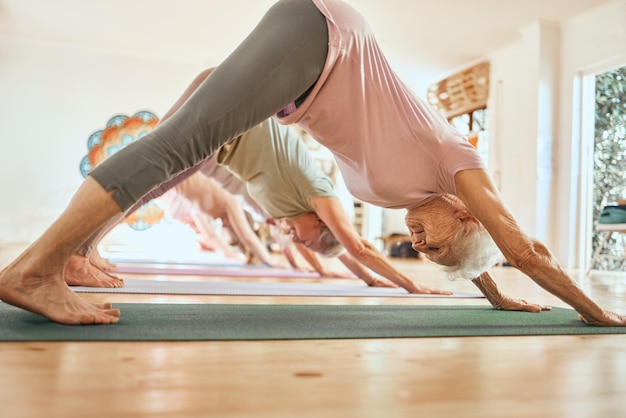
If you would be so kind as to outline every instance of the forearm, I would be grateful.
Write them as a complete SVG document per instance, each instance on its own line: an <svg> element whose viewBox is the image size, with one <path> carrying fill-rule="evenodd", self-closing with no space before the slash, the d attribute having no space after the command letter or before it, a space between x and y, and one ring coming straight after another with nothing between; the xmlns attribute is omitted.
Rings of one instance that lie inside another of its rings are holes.
<svg viewBox="0 0 626 418"><path fill-rule="evenodd" d="M300 269L295 257L292 246L288 244L286 245L281 243L280 248L283 254L292 268L296 269Z"/></svg>
<svg viewBox="0 0 626 418"><path fill-rule="evenodd" d="M237 237L243 246L262 261L265 265L272 265L271 255L249 224L242 209L234 206L229 208L228 219Z"/></svg>
<svg viewBox="0 0 626 418"><path fill-rule="evenodd" d="M359 249L351 248L346 248L350 254L356 261L378 274L410 292L417 292L418 290L415 284L407 277L394 268L376 248L364 239L361 239L361 245Z"/></svg>
<svg viewBox="0 0 626 418"><path fill-rule="evenodd" d="M484 169L460 170L455 176L455 181L458 195L470 211L485 227L509 262L529 277L545 290L558 297L578 311L587 323L602 325L615 324L623 324L625 319L615 314L607 313L588 297L563 270L544 245L526 235L521 229L504 203L492 179Z"/></svg>
<svg viewBox="0 0 626 418"><path fill-rule="evenodd" d="M500 309L503 296L496 284L490 276L487 271L471 281L475 284L491 304L494 308Z"/></svg>
<svg viewBox="0 0 626 418"><path fill-rule="evenodd" d="M229 244L224 241L223 238L216 233L212 224L209 216L199 213L192 213L192 218L202 238L208 242L213 244L228 257L235 255L235 253Z"/></svg>
<svg viewBox="0 0 626 418"><path fill-rule="evenodd" d="M269 265L273 264L271 256L269 252L258 237L254 233L251 228L246 228L241 232L240 236L238 232L238 237L244 247L261 260L264 264Z"/></svg>
<svg viewBox="0 0 626 418"><path fill-rule="evenodd" d="M540 286L552 294L558 297L583 315L598 316L603 310L585 294L561 267L545 246L536 240L530 238L525 249L514 252L504 251L505 256L512 265L528 276Z"/></svg>
<svg viewBox="0 0 626 418"><path fill-rule="evenodd" d="M317 214L353 258L359 263L368 268L375 273L387 279L398 286L403 288L410 293L428 292L433 290L422 287L419 287L409 279L396 270L374 246L359 236L354 227L346 215L338 199L326 197L322 198L311 199L311 203Z"/></svg>
<svg viewBox="0 0 626 418"><path fill-rule="evenodd" d="M293 243L299 252L306 262L310 264L310 265L316 272L322 276L326 274L325 268L324 267L319 260L318 256L313 252L304 246L297 243Z"/></svg>
<svg viewBox="0 0 626 418"><path fill-rule="evenodd" d="M373 284L377 280L364 266L354 259L351 255L347 253L343 253L338 257L341 262L353 273L359 278L365 282L368 286Z"/></svg>

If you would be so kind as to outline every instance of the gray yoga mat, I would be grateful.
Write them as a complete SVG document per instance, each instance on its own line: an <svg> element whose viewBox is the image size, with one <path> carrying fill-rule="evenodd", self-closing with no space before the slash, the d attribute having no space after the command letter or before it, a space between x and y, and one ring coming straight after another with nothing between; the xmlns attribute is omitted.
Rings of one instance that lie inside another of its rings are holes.
<svg viewBox="0 0 626 418"><path fill-rule="evenodd" d="M290 269L285 269L262 267L258 268L237 266L212 266L190 265L122 265L118 264L113 272L115 274L124 274L175 275L214 276L237 277L278 277L301 278L315 278L320 277L318 273L314 272L310 272L298 271Z"/></svg>
<svg viewBox="0 0 626 418"><path fill-rule="evenodd" d="M266 265L261 265L245 264L241 262L213 261L215 260L174 260L164 259L142 258L108 258L108 262L115 264L146 265L175 266L190 266L221 267L250 268L270 268Z"/></svg>
<svg viewBox="0 0 626 418"><path fill-rule="evenodd" d="M369 287L360 281L353 284L327 283L275 282L194 281L157 280L149 279L124 279L125 286L121 288L99 288L75 286L70 287L76 292L99 293L144 294L211 295L278 296L296 296L359 297L389 297L412 298L482 298L485 296L479 293L456 292L452 295L442 295L410 294L401 288L391 288Z"/></svg>
<svg viewBox="0 0 626 418"><path fill-rule="evenodd" d="M598 334L625 334L626 328L588 326L577 320L577 313L571 309L555 308L551 311L536 313L501 311L485 306L313 305L222 305L200 304L115 304L122 311L120 323L111 325L70 326L54 323L42 317L0 302L0 341L148 341L269 340L440 337Z"/></svg>

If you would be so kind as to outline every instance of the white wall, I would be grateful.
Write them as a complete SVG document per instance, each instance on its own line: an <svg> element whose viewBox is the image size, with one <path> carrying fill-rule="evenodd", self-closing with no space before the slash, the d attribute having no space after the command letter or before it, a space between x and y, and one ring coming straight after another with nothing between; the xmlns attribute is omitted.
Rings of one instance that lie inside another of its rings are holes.
<svg viewBox="0 0 626 418"><path fill-rule="evenodd" d="M94 131L104 128L111 115L120 114L131 115L140 110L150 110L161 117L199 70L180 64L122 56L15 38L0 37L0 191L0 243L18 243L31 242L59 215L82 180L78 164L87 151L87 139Z"/></svg>
<svg viewBox="0 0 626 418"><path fill-rule="evenodd" d="M536 22L520 29L521 39L508 47L494 52L489 57L491 64L491 92L488 106L490 118L490 167L505 201L523 229L544 242L551 240L550 214L552 205L553 161L553 149L556 131L557 86L559 62L559 27L552 22Z"/></svg>
<svg viewBox="0 0 626 418"><path fill-rule="evenodd" d="M536 157L537 143L536 139L537 125L538 46L536 36L537 27L528 27L523 30L524 38L507 48L495 52L489 56L490 65L490 96L488 104L489 114L489 130L490 168L496 180L496 184L517 220L528 233L534 234L536 229L535 214L536 197L535 188L537 165Z"/></svg>

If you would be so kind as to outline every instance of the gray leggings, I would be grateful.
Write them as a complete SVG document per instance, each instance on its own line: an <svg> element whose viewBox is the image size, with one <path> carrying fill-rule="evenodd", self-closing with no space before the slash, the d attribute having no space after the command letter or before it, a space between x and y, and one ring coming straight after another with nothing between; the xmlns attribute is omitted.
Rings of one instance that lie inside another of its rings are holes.
<svg viewBox="0 0 626 418"><path fill-rule="evenodd" d="M108 191L113 190L113 198L125 212L155 187L205 159L226 142L242 134L273 115L307 91L317 80L322 71L328 53L328 28L325 18L310 0L279 0L266 14L254 30L223 63L214 70L178 111L140 140L126 147L97 166L90 175Z"/></svg>

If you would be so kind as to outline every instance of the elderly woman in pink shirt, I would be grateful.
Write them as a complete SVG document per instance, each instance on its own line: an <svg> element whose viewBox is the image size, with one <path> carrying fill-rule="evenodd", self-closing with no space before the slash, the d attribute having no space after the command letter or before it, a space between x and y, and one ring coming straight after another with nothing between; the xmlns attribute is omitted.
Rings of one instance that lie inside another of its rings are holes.
<svg viewBox="0 0 626 418"><path fill-rule="evenodd" d="M354 9L339 0L279 0L265 15L250 35L225 59L170 118L143 138L103 162L87 177L64 212L38 240L0 274L0 300L66 324L116 323L121 313L109 304L92 305L69 290L63 281L63 269L72 253L107 221L128 209L152 188L210 156L217 148L274 114L281 123L296 123L333 152L350 191L358 198L383 207L407 209L406 220L415 248L449 269L454 276L471 279L496 308L537 312L549 308L501 295L488 272L495 259L486 235L490 235L508 261L545 289L575 308L586 324L626 326L626 316L604 310L582 292L541 243L525 234L507 209L477 154L459 133L412 93L390 68L366 22ZM364 250L356 245L345 248L356 253ZM486 249L476 250L475 245L486 242Z"/></svg>

